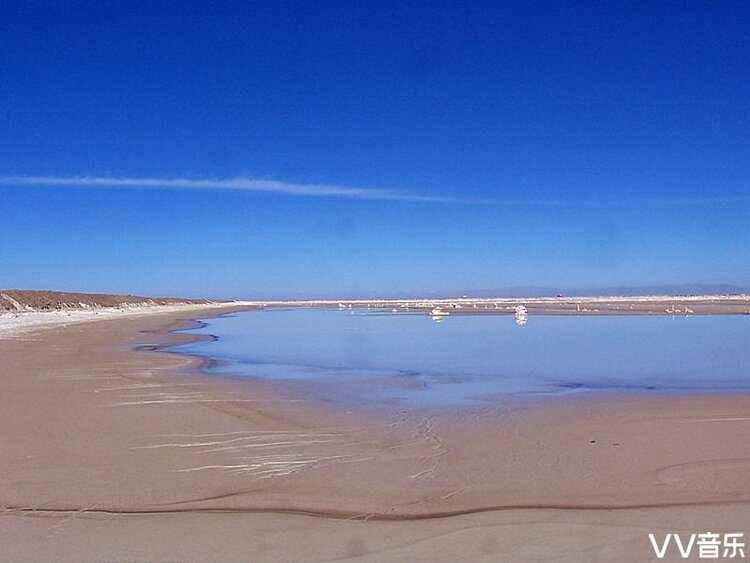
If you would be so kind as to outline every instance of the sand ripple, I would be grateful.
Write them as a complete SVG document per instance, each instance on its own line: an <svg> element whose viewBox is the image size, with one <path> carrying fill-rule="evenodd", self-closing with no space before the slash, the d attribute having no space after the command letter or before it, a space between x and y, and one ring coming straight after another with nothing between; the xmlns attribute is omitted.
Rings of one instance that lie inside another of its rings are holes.
<svg viewBox="0 0 750 563"><path fill-rule="evenodd" d="M750 495L750 458L714 460L688 463L670 466L658 471L658 481L673 487L698 491L738 495Z"/></svg>

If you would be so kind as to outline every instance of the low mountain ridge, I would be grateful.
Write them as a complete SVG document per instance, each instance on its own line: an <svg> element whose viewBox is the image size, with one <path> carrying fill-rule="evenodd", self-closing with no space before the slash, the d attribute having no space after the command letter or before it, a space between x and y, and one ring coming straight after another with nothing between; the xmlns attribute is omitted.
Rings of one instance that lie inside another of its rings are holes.
<svg viewBox="0 0 750 563"><path fill-rule="evenodd" d="M86 293L12 289L10 290L0 290L0 311L40 311L132 306L139 305L160 305L201 304L216 303L216 300L198 299L170 298L159 297L157 298L129 295L96 294Z"/></svg>

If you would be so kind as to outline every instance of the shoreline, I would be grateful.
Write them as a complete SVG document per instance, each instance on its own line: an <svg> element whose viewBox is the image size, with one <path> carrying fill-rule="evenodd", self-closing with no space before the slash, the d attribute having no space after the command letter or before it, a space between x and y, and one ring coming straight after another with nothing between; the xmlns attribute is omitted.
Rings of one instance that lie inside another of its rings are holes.
<svg viewBox="0 0 750 563"><path fill-rule="evenodd" d="M749 452L750 397L735 394L571 400L564 405L528 405L504 412L440 413L406 418L322 412L313 405L284 399L270 386L244 382L224 382L199 373L200 359L163 349L199 336L174 331L218 312L208 308L203 315L195 310L47 328L30 340L0 339L4 370L1 418L9 432L0 448L0 535L10 557L17 560L153 559L331 559L348 556L451 559L482 556L527 559L547 557L615 559L652 556L646 535L664 529L702 532L706 526L737 532L750 517ZM151 541L156 527L164 541Z"/></svg>
<svg viewBox="0 0 750 563"><path fill-rule="evenodd" d="M223 303L152 305L125 305L117 307L92 307L72 309L44 310L26 310L10 312L0 312L0 339L7 338L17 338L41 330L63 326L75 325L121 318L148 317L154 315L233 308L244 310L252 310L255 306L245 302L229 302Z"/></svg>
<svg viewBox="0 0 750 563"><path fill-rule="evenodd" d="M252 301L258 307L337 307L341 309L366 308L383 309L393 309L397 312L428 312L436 308L452 314L515 314L518 306L525 307L529 313L545 315L661 315L750 314L750 295L739 294L735 295L674 295L555 297L433 298L342 300Z"/></svg>
<svg viewBox="0 0 750 563"><path fill-rule="evenodd" d="M106 319L187 311L220 310L249 310L263 308L307 308L374 309L378 312L409 313L429 313L434 309L440 309L446 315L515 315L519 306L536 315L622 316L637 315L750 315L750 294L732 295L679 295L560 297L440 298L346 300L230 301L220 302L159 304L144 302L122 303L117 306L92 306L64 307L50 310L34 309L14 301L19 310L0 310L0 338L26 333L37 329L68 324L77 324Z"/></svg>

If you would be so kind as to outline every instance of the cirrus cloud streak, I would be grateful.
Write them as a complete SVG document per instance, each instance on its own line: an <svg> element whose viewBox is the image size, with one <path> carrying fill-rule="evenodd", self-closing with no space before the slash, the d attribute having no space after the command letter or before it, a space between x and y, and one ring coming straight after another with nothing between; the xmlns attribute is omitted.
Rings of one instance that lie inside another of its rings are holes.
<svg viewBox="0 0 750 563"><path fill-rule="evenodd" d="M54 176L0 176L0 184L16 186L50 186L96 188L166 189L175 190L213 190L242 191L281 194L310 197L326 197L371 200L411 201L420 202L451 202L452 198L424 195L389 189L362 188L327 184L312 184L298 183L240 177L221 179L201 179L170 177L163 178L149 177L122 177L88 176L62 177Z"/></svg>
<svg viewBox="0 0 750 563"><path fill-rule="evenodd" d="M121 177L84 175L73 176L8 175L0 177L0 185L11 186L50 186L99 189L207 190L226 191L239 191L288 195L292 196L411 202L463 204L483 204L500 206L584 207L650 205L693 207L691 206L746 204L750 203L750 196L745 193L702 197L694 197L675 195L664 197L642 196L635 199L588 198L580 199L508 198L504 199L461 197L455 197L392 189L366 188L330 184L302 183L240 177L211 179L207 178L164 177Z"/></svg>

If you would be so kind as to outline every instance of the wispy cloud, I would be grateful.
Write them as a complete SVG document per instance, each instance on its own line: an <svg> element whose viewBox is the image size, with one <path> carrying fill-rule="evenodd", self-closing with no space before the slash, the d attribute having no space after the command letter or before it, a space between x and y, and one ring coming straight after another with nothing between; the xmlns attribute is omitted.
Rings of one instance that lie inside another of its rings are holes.
<svg viewBox="0 0 750 563"><path fill-rule="evenodd" d="M482 204L500 206L583 207L648 205L671 206L694 206L750 203L750 195L721 195L702 197L672 196L660 197L641 197L634 199L588 198L579 199L569 198L556 199L534 198L486 198L456 197L393 189L366 188L328 184L299 183L241 177L217 179L204 179L172 177L52 176L15 175L11 176L0 176L0 185L13 186L51 186L108 189L202 190L237 191L282 194L293 196L436 203L469 204Z"/></svg>
<svg viewBox="0 0 750 563"><path fill-rule="evenodd" d="M729 195L725 196L691 197L682 197L678 196L669 198L655 198L645 201L648 203L657 205L692 206L730 204L738 204L750 202L750 195Z"/></svg>
<svg viewBox="0 0 750 563"><path fill-rule="evenodd" d="M182 190L214 190L241 191L282 194L298 196L344 198L367 200L382 200L428 202L450 202L451 198L427 195L388 189L363 188L326 184L305 184L239 177L223 179L203 179L179 178L80 176L72 177L44 176L0 176L0 184L18 186L50 186L96 188L129 188Z"/></svg>

